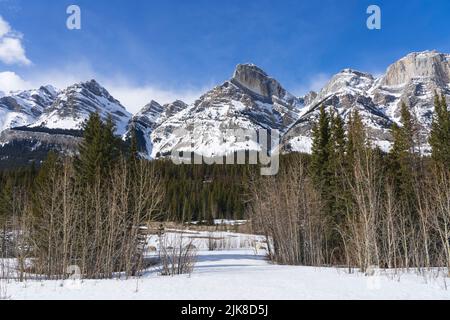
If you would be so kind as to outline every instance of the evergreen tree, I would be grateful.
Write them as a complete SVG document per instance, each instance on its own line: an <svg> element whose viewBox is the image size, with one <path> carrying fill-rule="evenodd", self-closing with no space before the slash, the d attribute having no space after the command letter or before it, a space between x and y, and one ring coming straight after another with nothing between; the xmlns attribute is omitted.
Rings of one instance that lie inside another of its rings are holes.
<svg viewBox="0 0 450 320"><path fill-rule="evenodd" d="M389 154L390 162L389 170L394 183L394 187L398 197L406 210L412 214L414 211L414 180L415 182L414 176L417 168L416 163L415 144L414 137L416 136L415 127L415 123L411 114L405 103L402 103L400 120L401 126L394 124L392 128L392 132L394 141L393 146Z"/></svg>
<svg viewBox="0 0 450 320"><path fill-rule="evenodd" d="M400 119L401 125L393 124L392 128L392 132L394 141L393 146L391 150L391 156L395 162L396 161L399 166L403 167L403 169L408 171L413 170L413 164L415 152L415 144L414 137L416 136L415 131L415 124L411 115L405 103L402 103L401 110L401 115Z"/></svg>
<svg viewBox="0 0 450 320"><path fill-rule="evenodd" d="M342 222L345 212L346 205L345 188L346 184L345 177L345 165L346 143L344 121L340 115L332 113L331 116L331 131L329 147L329 161L330 183L330 189L329 191L331 216L335 224L338 225ZM334 237L338 238L337 233Z"/></svg>
<svg viewBox="0 0 450 320"><path fill-rule="evenodd" d="M347 158L347 165L350 171L352 170L354 163L356 157L360 157L363 150L367 147L366 144L367 141L366 134L362 120L357 109L349 116L348 124L347 141L347 150L346 154Z"/></svg>
<svg viewBox="0 0 450 320"><path fill-rule="evenodd" d="M405 103L402 103L401 108L401 116L400 118L401 126L394 124L392 128L394 139L394 144L392 149L392 153L398 157L406 157L407 155L411 155L415 153L415 145L416 129L415 131L416 125L410 112L408 108Z"/></svg>
<svg viewBox="0 0 450 320"><path fill-rule="evenodd" d="M344 122L342 118L339 114L331 114L331 130L329 148L330 146L329 154L331 159L333 160L331 164L333 171L340 165L342 165L344 161L346 150L346 140L345 133Z"/></svg>
<svg viewBox="0 0 450 320"><path fill-rule="evenodd" d="M433 119L431 134L429 140L430 144L432 148L432 156L434 161L445 168L450 168L450 111L448 108L445 96L443 94L440 99L436 93L435 98L435 111Z"/></svg>
<svg viewBox="0 0 450 320"><path fill-rule="evenodd" d="M115 127L111 117L104 124L98 113L92 113L83 127L83 139L79 146L79 155L76 160L75 164L79 178L82 182L92 183L98 174L103 177L108 173L120 156L121 145L121 141L119 137L115 136Z"/></svg>
<svg viewBox="0 0 450 320"><path fill-rule="evenodd" d="M326 188L329 181L329 165L330 147L331 133L330 122L330 118L323 104L320 108L320 113L318 121L313 127L312 134L313 138L312 149L312 153L311 168L315 183L321 188Z"/></svg>
<svg viewBox="0 0 450 320"><path fill-rule="evenodd" d="M139 158L138 144L137 137L136 128L133 127L131 130L130 140L129 159L134 162L136 162Z"/></svg>
<svg viewBox="0 0 450 320"><path fill-rule="evenodd" d="M342 247L342 240L337 228L342 221L345 213L345 199L343 191L344 183L344 175L343 175L346 145L344 124L342 118L334 113L328 114L323 105L320 110L320 115L317 123L313 129L313 145L312 150L311 165L313 180L320 193L322 205L322 211L328 222L327 227L326 241L329 252L339 252Z"/></svg>
<svg viewBox="0 0 450 320"><path fill-rule="evenodd" d="M13 188L13 182L11 177L8 177L4 182L3 180L0 189L0 227L2 227L12 213L13 209L12 207L13 205L13 194L12 196Z"/></svg>

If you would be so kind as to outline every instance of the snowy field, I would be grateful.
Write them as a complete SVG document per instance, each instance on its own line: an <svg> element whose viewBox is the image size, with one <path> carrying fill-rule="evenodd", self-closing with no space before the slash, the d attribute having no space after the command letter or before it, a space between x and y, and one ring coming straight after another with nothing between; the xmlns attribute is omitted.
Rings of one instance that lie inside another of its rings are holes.
<svg viewBox="0 0 450 320"><path fill-rule="evenodd" d="M184 241L195 244L198 250L197 261L194 272L190 275L167 277L160 276L158 266L148 270L140 279L119 280L57 281L28 281L24 283L10 282L6 288L7 299L117 299L121 300L146 299L164 300L168 299L191 300L201 299L224 300L233 299L240 300L317 299L450 299L450 290L445 289L450 283L450 279L437 271L419 275L414 272L405 272L396 275L388 271L380 271L376 276L367 276L357 272L349 274L344 269L282 266L270 264L266 259L261 237L228 233L191 232L183 234ZM212 238L219 242L217 251L208 251L208 245ZM149 246L159 247L157 236L149 239ZM170 242L181 234L176 231L166 235Z"/></svg>

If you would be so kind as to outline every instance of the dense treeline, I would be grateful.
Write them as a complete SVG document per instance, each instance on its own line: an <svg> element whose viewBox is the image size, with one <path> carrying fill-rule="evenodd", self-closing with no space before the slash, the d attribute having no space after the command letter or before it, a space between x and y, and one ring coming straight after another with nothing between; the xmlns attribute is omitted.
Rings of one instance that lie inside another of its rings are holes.
<svg viewBox="0 0 450 320"><path fill-rule="evenodd" d="M401 108L401 125L394 125L392 129L394 141L393 147L389 154L384 153L373 145L366 134L364 124L358 113L354 111L345 122L340 116L321 108L320 116L313 130L313 150L310 164L302 157L284 168L277 177L257 178L252 181L253 204L250 211L255 228L271 239L273 245L271 255L273 260L280 263L314 265L344 265L365 270L371 266L379 266L389 268L430 267L450 267L450 115L445 98L436 96L434 116L431 135L429 140L432 150L432 158L422 156L418 125L405 103Z"/></svg>
<svg viewBox="0 0 450 320"><path fill-rule="evenodd" d="M233 219L237 220L245 218L245 214L246 204L248 200L248 178L251 172L255 171L253 167L245 165L176 165L169 161L158 161L154 163L156 173L161 175L165 191L165 198L161 207L162 208L161 217L168 220L181 222L200 221L207 223L211 223L213 219Z"/></svg>
<svg viewBox="0 0 450 320"><path fill-rule="evenodd" d="M152 165L145 161L138 159L133 138L128 152L124 153L122 141L114 135L115 128L111 120L103 122L97 114L93 114L85 124L83 140L79 147L79 155L74 158L61 158L51 152L37 173L33 169L4 174L0 202L0 214L3 218L2 225L0 256L5 257L13 256L18 259L20 279L26 274L36 274L50 279L66 277L68 273L76 271L88 278L109 278L120 271L128 275L135 275L144 267L143 251L146 240L145 235L145 228L158 214L163 194L159 178Z"/></svg>
<svg viewBox="0 0 450 320"><path fill-rule="evenodd" d="M182 222L200 221L209 224L214 219L244 219L248 200L248 178L252 172L256 172L257 167L246 165L175 165L171 160L160 160L146 163L159 178L164 196L158 210L157 219ZM34 164L20 169L0 171L0 188L3 192L5 197L11 193L11 185L31 187L39 170ZM113 152L117 154L126 154L131 147L129 141L125 144L115 141L122 146ZM1 210L2 201L0 196L0 214L8 215L9 209ZM93 165L104 168L108 168L103 162ZM54 155L50 153L50 157L43 164L44 168ZM107 143L101 145L107 150ZM104 154L106 151L98 151ZM103 155L102 159L107 161ZM101 172L98 174L106 174Z"/></svg>
<svg viewBox="0 0 450 320"><path fill-rule="evenodd" d="M151 220L202 221L209 224L214 219L234 219L251 218L255 231L268 237L271 258L277 263L313 265L344 265L365 270L373 265L396 268L450 266L450 114L444 97L436 96L435 111L429 142L432 148L432 157L423 156L418 124L404 103L401 108L401 124L392 127L394 142L391 152L386 153L375 147L367 135L363 121L356 111L344 119L323 107L313 130L312 155L292 154L281 157L279 175L271 177L261 177L257 167L246 165L176 165L169 161L147 161L139 159L138 138L134 132L125 144L115 134L112 120L102 121L98 114L93 114L85 125L78 155L74 158L63 158L51 153L39 169L30 168L0 173L0 196L1 256L16 256L22 273L31 272L52 278L63 276L70 265L77 265L86 278L110 277L120 271L132 276L144 267L142 252L145 240L145 227ZM26 264L32 258L32 267Z"/></svg>
<svg viewBox="0 0 450 320"><path fill-rule="evenodd" d="M51 152L37 170L34 165L25 169L5 171L0 175L0 224L2 228L0 256L15 256L19 261L21 277L28 272L52 278L64 277L69 267L76 265L83 276L90 278L111 277L119 271L132 276L144 267L143 253L146 227L151 221L200 221L211 224L213 219L235 219L244 217L247 196L245 187L247 177L252 168L248 166L204 165L189 166L185 165L178 166L169 161L147 161L139 159L138 138L134 131L125 143L114 134L115 128L111 118L103 122L98 114L93 114L85 124L83 130L83 137L77 157L63 157ZM25 261L33 260L32 266L27 266Z"/></svg>
<svg viewBox="0 0 450 320"><path fill-rule="evenodd" d="M213 219L233 219L237 220L244 219L249 198L248 179L257 168L245 165L176 165L166 159L147 163L159 178L164 196L158 210L157 220L183 222L200 221L206 223L211 223ZM2 208L2 203L6 203L1 197L8 198L12 190L12 186L21 187L25 186L30 189L40 169L33 165L24 168L0 172L0 215L7 215L11 211ZM44 168L51 157L43 164Z"/></svg>

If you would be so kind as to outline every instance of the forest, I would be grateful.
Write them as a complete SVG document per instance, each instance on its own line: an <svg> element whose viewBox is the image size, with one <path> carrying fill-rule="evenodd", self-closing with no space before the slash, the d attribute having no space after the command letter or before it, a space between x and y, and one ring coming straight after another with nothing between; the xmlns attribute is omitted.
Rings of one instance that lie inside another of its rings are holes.
<svg viewBox="0 0 450 320"><path fill-rule="evenodd" d="M91 278L108 277L121 270L132 276L143 268L142 257L143 227L152 221L199 222L212 225L214 219L249 219L254 232L268 237L270 259L276 263L313 266L345 266L365 270L374 265L385 268L450 267L450 113L444 97L435 96L435 112L429 143L432 148L432 155L423 155L418 125L405 103L401 109L401 124L392 126L393 146L388 154L373 146L357 110L345 120L322 106L319 118L314 126L312 154L289 154L281 157L279 175L271 177L260 176L258 168L250 165L175 165L170 160L149 161L140 159L136 134L132 134L126 143L114 135L114 123L110 120L104 121L94 113L84 125L83 137L77 157L63 157L51 152L44 163L0 173L0 197L1 257L14 256L23 262L33 256L33 272L52 278L62 276L68 265L79 265L86 276ZM20 269L26 274L28 267Z"/></svg>

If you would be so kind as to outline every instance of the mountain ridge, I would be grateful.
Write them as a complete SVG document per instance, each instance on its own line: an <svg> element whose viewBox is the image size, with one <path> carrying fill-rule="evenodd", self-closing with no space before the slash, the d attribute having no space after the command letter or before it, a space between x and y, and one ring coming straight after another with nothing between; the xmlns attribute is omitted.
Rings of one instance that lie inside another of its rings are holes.
<svg viewBox="0 0 450 320"><path fill-rule="evenodd" d="M82 124L92 112L97 112L105 119L110 115L116 123L118 135L126 138L132 129L138 130L141 140L141 155L149 159L153 159L168 156L175 147L185 151L191 151L207 156L216 156L243 149L258 149L258 145L248 141L238 141L232 137L222 137L224 131L236 129L248 130L275 129L281 131L283 152L311 152L311 128L318 115L318 110L321 104L346 118L355 110L359 110L374 145L388 151L392 143L390 129L393 123L398 123L401 102L405 102L419 122L425 152L429 152L427 141L432 122L434 92L442 93L448 98L450 94L450 55L435 51L411 52L388 66L385 73L378 77L362 71L346 68L335 74L319 92L311 92L299 98L288 92L278 81L256 65L249 63L237 65L230 79L206 92L193 103L189 105L179 100L162 105L155 101L150 102L133 115L103 87L95 80L77 83L62 90L47 86L0 96L0 132L9 131L1 135L0 144L9 143L8 137L24 136L13 132L15 127L80 130Z"/></svg>

